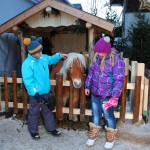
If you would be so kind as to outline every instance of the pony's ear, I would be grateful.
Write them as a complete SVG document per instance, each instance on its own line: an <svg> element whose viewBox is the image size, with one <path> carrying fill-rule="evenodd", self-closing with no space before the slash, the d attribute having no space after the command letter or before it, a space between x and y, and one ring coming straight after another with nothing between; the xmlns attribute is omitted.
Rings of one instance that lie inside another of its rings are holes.
<svg viewBox="0 0 150 150"><path fill-rule="evenodd" d="M81 51L83 52L79 52L86 58L84 59L88 59L89 57L89 56L88 52L84 51Z"/></svg>
<svg viewBox="0 0 150 150"><path fill-rule="evenodd" d="M84 56L87 60L89 58L89 54L84 54Z"/></svg>

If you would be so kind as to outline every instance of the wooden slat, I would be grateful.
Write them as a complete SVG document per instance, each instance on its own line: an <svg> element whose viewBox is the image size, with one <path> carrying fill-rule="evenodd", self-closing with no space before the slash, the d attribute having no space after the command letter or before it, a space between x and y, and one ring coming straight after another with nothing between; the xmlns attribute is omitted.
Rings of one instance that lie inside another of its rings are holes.
<svg viewBox="0 0 150 150"><path fill-rule="evenodd" d="M56 116L58 120L63 120L62 105L63 107L63 75L58 73L56 73L56 84L57 82L56 86L56 90L57 88L56 93Z"/></svg>
<svg viewBox="0 0 150 150"><path fill-rule="evenodd" d="M124 60L125 64L125 75L128 75L129 73L129 59L127 58L122 59Z"/></svg>
<svg viewBox="0 0 150 150"><path fill-rule="evenodd" d="M16 75L16 71L13 71L12 76L13 90L13 97L14 109L14 113L18 113L18 109L17 96L17 82Z"/></svg>
<svg viewBox="0 0 150 150"><path fill-rule="evenodd" d="M84 86L85 76L84 74L84 78L82 82L82 86L80 92L80 121L84 121L85 119L85 111L86 104L85 100L86 102L86 97L84 91Z"/></svg>
<svg viewBox="0 0 150 150"><path fill-rule="evenodd" d="M128 119L133 119L133 113L127 112L126 111L125 118ZM80 115L80 109L78 108L74 108L73 110L73 114L78 115ZM92 109L86 109L85 112L86 117L87 116L91 116L92 115L91 110ZM67 107L62 107L62 112L68 114L69 114L69 108ZM118 112L114 112L116 118L119 118L120 117L120 113ZM23 107L23 103L18 103L18 108L22 109ZM9 107L13 107L13 102L9 102ZM3 101L1 101L1 105L4 106L5 106L5 102ZM56 112L56 108L55 110L52 112ZM29 109L29 104L28 107Z"/></svg>
<svg viewBox="0 0 150 150"><path fill-rule="evenodd" d="M137 68L138 62L136 61L132 61L131 64L131 80L130 78L131 82L131 83L135 83L135 79L137 75ZM133 100L134 94L134 90L131 90L130 93L130 111L133 111Z"/></svg>
<svg viewBox="0 0 150 150"><path fill-rule="evenodd" d="M146 77L144 80L145 87L144 90L144 95L143 108L143 116L147 117L148 113L148 97L149 85L149 81Z"/></svg>
<svg viewBox="0 0 150 150"><path fill-rule="evenodd" d="M73 93L74 95L73 90L73 84L70 80L70 86L69 90L70 94L69 99L69 120L73 120Z"/></svg>
<svg viewBox="0 0 150 150"><path fill-rule="evenodd" d="M126 88L127 84L128 76L125 76L124 81L124 83L122 87L121 101L121 105L120 116L120 120L124 122L125 120L126 104Z"/></svg>
<svg viewBox="0 0 150 150"><path fill-rule="evenodd" d="M8 89L8 85L7 82L8 84L7 79L7 72L4 72L4 89L5 103L5 109L7 113L8 111L8 106L9 108L8 101L8 93L9 93Z"/></svg>
<svg viewBox="0 0 150 150"><path fill-rule="evenodd" d="M83 11L81 11L75 8L69 6L65 4L59 2L55 0L45 0L31 8L17 16L9 21L2 25L1 26L0 30L0 34L6 31L16 25L17 25L22 22L26 19L32 16L42 10L48 6L50 6L54 8L69 14L75 17L80 18L83 20L88 22L108 31L108 35L109 34L113 35L112 34L114 28L114 24L109 22L105 20L89 14Z"/></svg>
<svg viewBox="0 0 150 150"><path fill-rule="evenodd" d="M25 116L28 112L28 107L27 109L28 102L28 98L26 90L24 86L25 85L22 85L22 89L23 93L22 92L23 96L23 114L25 114Z"/></svg>
<svg viewBox="0 0 150 150"><path fill-rule="evenodd" d="M145 64L143 63L138 63L137 76L141 76L142 77L141 80L141 84L144 85L144 81L145 69ZM143 105L144 93L144 89L145 88L141 89L140 94L140 102L139 115L139 120L142 120L143 110Z"/></svg>
<svg viewBox="0 0 150 150"><path fill-rule="evenodd" d="M136 76L135 84L134 99L134 103L133 107L134 105L133 112L133 123L134 123L138 122L140 118L139 119L139 115L140 111L139 113L140 103L140 96L141 92L140 94L141 88L140 84L141 86L141 76Z"/></svg>

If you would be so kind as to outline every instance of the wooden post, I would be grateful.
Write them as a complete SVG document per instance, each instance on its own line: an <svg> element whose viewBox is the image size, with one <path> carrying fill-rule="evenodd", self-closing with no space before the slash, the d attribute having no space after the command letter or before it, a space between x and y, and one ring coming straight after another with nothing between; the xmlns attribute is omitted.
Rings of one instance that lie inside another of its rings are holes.
<svg viewBox="0 0 150 150"><path fill-rule="evenodd" d="M73 90L73 84L71 80L70 81L70 89L69 87L70 91L69 89L70 94L69 99L69 120L73 120L73 93L74 95Z"/></svg>
<svg viewBox="0 0 150 150"><path fill-rule="evenodd" d="M94 28L92 27L93 28L89 28L88 31L89 35L88 33L89 37L89 51L88 49L89 57L89 61L90 65L93 60L94 54L93 48L94 42Z"/></svg>
<svg viewBox="0 0 150 150"><path fill-rule="evenodd" d="M128 76L129 72L129 58L125 58L123 59L125 63L125 76Z"/></svg>
<svg viewBox="0 0 150 150"><path fill-rule="evenodd" d="M128 76L125 76L124 81L122 88L121 101L121 105L120 116L120 120L124 122L125 120L126 104L126 94L127 84Z"/></svg>
<svg viewBox="0 0 150 150"><path fill-rule="evenodd" d="M135 87L134 96L134 100L133 115L133 124L139 121L140 106L140 98L141 84L141 79L142 77L141 76L137 76L135 82Z"/></svg>
<svg viewBox="0 0 150 150"><path fill-rule="evenodd" d="M18 113L18 109L17 98L17 84L16 71L13 71L12 76L13 92L13 101L14 113Z"/></svg>
<svg viewBox="0 0 150 150"><path fill-rule="evenodd" d="M23 84L22 88L23 94L23 113L25 116L28 112L28 105L27 107L28 103L28 98L26 90Z"/></svg>
<svg viewBox="0 0 150 150"><path fill-rule="evenodd" d="M148 97L149 85L149 81L145 76L144 83L144 95L143 108L143 116L147 118L148 116Z"/></svg>
<svg viewBox="0 0 150 150"><path fill-rule="evenodd" d="M8 111L8 106L9 108L8 103L8 91L9 93L8 89L7 78L7 72L4 72L4 93L5 99L4 97L5 101L5 109L7 113Z"/></svg>
<svg viewBox="0 0 150 150"><path fill-rule="evenodd" d="M56 73L56 118L59 120L63 120L62 105L63 107L63 75L59 73Z"/></svg>
<svg viewBox="0 0 150 150"><path fill-rule="evenodd" d="M26 50L25 46L23 42L23 38L24 39L22 31L20 29L19 33L20 31L20 36L21 48L21 52L22 62L25 60L26 56Z"/></svg>
<svg viewBox="0 0 150 150"><path fill-rule="evenodd" d="M145 64L143 63L138 63L137 76L141 76L142 77L141 80L141 84L144 85L144 80L145 68ZM144 93L144 88L141 88L140 95L140 103L139 116L139 120L142 120L143 108Z"/></svg>
<svg viewBox="0 0 150 150"><path fill-rule="evenodd" d="M86 97L84 91L84 86L85 76L84 74L83 82L82 86L80 92L81 90L80 95L80 121L84 121L85 119L85 109L86 101L85 103Z"/></svg>
<svg viewBox="0 0 150 150"><path fill-rule="evenodd" d="M137 61L132 61L131 64L131 83L135 83L135 79L137 75L137 65L138 65ZM130 111L133 111L133 102L134 94L134 90L130 90L130 105L131 103L130 107Z"/></svg>

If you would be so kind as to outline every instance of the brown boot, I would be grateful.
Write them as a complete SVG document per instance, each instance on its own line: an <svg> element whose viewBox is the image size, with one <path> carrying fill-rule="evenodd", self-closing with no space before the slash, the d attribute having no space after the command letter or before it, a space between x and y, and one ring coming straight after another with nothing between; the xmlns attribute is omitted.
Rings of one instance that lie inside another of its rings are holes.
<svg viewBox="0 0 150 150"><path fill-rule="evenodd" d="M104 146L105 149L111 149L113 146L117 137L119 136L119 132L118 129L108 128L106 128L106 142Z"/></svg>
<svg viewBox="0 0 150 150"><path fill-rule="evenodd" d="M93 146L97 138L100 127L95 125L96 124L94 124L90 122L89 125L90 126L89 137L87 141L86 140L86 145L89 146Z"/></svg>

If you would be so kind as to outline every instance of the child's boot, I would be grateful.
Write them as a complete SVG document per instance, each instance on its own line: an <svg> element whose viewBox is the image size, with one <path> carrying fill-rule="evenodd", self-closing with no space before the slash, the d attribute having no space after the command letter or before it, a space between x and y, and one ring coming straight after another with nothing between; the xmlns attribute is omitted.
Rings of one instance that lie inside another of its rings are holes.
<svg viewBox="0 0 150 150"><path fill-rule="evenodd" d="M86 140L86 145L89 146L93 146L97 138L100 127L101 126L96 126L95 124L90 122L89 125L90 126L89 137L87 141Z"/></svg>
<svg viewBox="0 0 150 150"><path fill-rule="evenodd" d="M106 128L106 142L104 146L105 149L112 149L116 139L119 135L119 133L118 129L108 128Z"/></svg>

